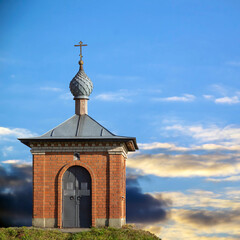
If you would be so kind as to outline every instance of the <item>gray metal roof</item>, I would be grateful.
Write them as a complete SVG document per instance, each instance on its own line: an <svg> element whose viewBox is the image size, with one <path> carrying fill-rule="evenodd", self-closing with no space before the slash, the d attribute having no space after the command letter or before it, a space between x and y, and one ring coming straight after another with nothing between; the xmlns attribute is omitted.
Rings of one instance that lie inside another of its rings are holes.
<svg viewBox="0 0 240 240"><path fill-rule="evenodd" d="M76 114L61 124L49 131L40 137L68 137L66 138L73 137L111 137L116 136L113 134L93 119L87 115L76 115Z"/></svg>
<svg viewBox="0 0 240 240"><path fill-rule="evenodd" d="M76 114L70 118L56 127L39 137L27 138L20 138L19 140L23 143L29 146L30 142L37 141L42 141L46 140L55 141L67 141L65 140L74 141L118 141L127 142L132 141L135 149L139 149L136 142L136 138L133 137L117 136L112 133L101 125L87 114L83 115L76 115Z"/></svg>

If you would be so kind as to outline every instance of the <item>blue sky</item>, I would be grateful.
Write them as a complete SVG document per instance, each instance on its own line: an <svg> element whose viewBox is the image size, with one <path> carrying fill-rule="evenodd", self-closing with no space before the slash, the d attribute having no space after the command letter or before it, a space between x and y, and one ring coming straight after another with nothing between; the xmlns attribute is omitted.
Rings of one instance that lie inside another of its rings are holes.
<svg viewBox="0 0 240 240"><path fill-rule="evenodd" d="M214 0L124 1L62 1L32 1L0 0L0 7L0 143L0 166L7 171L27 166L31 163L31 155L28 149L15 139L19 137L40 135L62 122L74 114L74 103L68 87L71 80L78 71L79 50L74 47L80 40L89 45L83 49L84 70L95 85L89 101L89 115L118 135L136 136L140 150L128 156L128 178L135 178L143 194L149 194L156 199L168 199L171 203L165 210L170 214L164 219L150 223L137 223L141 228L148 229L167 240L178 239L199 239L203 240L228 239L239 240L240 208L240 117L239 113L240 99L240 3L236 0ZM10 191L12 187L5 185L1 191Z"/></svg>

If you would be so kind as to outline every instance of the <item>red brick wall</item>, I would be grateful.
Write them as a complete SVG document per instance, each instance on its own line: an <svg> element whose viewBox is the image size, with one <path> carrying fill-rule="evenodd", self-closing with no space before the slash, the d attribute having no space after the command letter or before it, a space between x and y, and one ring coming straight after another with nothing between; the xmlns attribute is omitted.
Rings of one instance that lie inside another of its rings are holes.
<svg viewBox="0 0 240 240"><path fill-rule="evenodd" d="M125 177L123 180L124 171L123 173L124 159L122 155L109 155L109 167L110 179L109 177L110 183L110 191L109 198L110 196L109 203L109 218L123 218L125 214L124 212L123 214L123 209L126 195L125 190Z"/></svg>
<svg viewBox="0 0 240 240"><path fill-rule="evenodd" d="M95 218L125 218L126 213L125 212L126 183L125 176L125 158L121 155L110 155L106 152L80 153L80 160L74 160L73 153L62 152L62 153L57 152L58 153L33 154L33 218L54 218L58 219L58 227L61 227L62 197L62 177L64 173L70 166L77 165L85 167L90 173L92 180L92 225L95 226Z"/></svg>

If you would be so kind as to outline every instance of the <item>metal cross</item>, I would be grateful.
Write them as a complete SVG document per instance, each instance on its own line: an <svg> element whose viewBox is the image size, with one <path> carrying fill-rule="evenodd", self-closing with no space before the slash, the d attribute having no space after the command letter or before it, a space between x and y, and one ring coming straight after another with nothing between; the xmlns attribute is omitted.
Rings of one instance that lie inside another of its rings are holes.
<svg viewBox="0 0 240 240"><path fill-rule="evenodd" d="M82 40L81 42L80 40L79 45L73 45L76 47L80 47L80 56L79 54L80 58L80 61L82 61L82 56L83 58L82 53L82 46L87 46L87 44L83 44Z"/></svg>

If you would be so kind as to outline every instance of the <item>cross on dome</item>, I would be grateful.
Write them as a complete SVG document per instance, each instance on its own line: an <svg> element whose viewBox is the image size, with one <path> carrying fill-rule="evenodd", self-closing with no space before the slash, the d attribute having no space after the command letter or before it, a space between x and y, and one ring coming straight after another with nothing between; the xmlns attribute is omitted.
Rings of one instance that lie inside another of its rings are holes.
<svg viewBox="0 0 240 240"><path fill-rule="evenodd" d="M80 67L78 72L72 80L69 85L71 93L73 94L75 100L78 99L88 99L88 98L91 93L93 89L93 84L89 77L86 74L83 69L82 52L82 48L83 46L87 46L87 44L83 44L82 40L81 42L80 40L79 44L73 46L78 47L80 47L80 58L79 63Z"/></svg>
<svg viewBox="0 0 240 240"><path fill-rule="evenodd" d="M80 40L79 45L73 45L76 47L80 47L80 56L79 54L80 58L79 65L83 64L82 57L83 57L82 52L82 46L87 46L87 44L83 44L82 40L81 42Z"/></svg>

